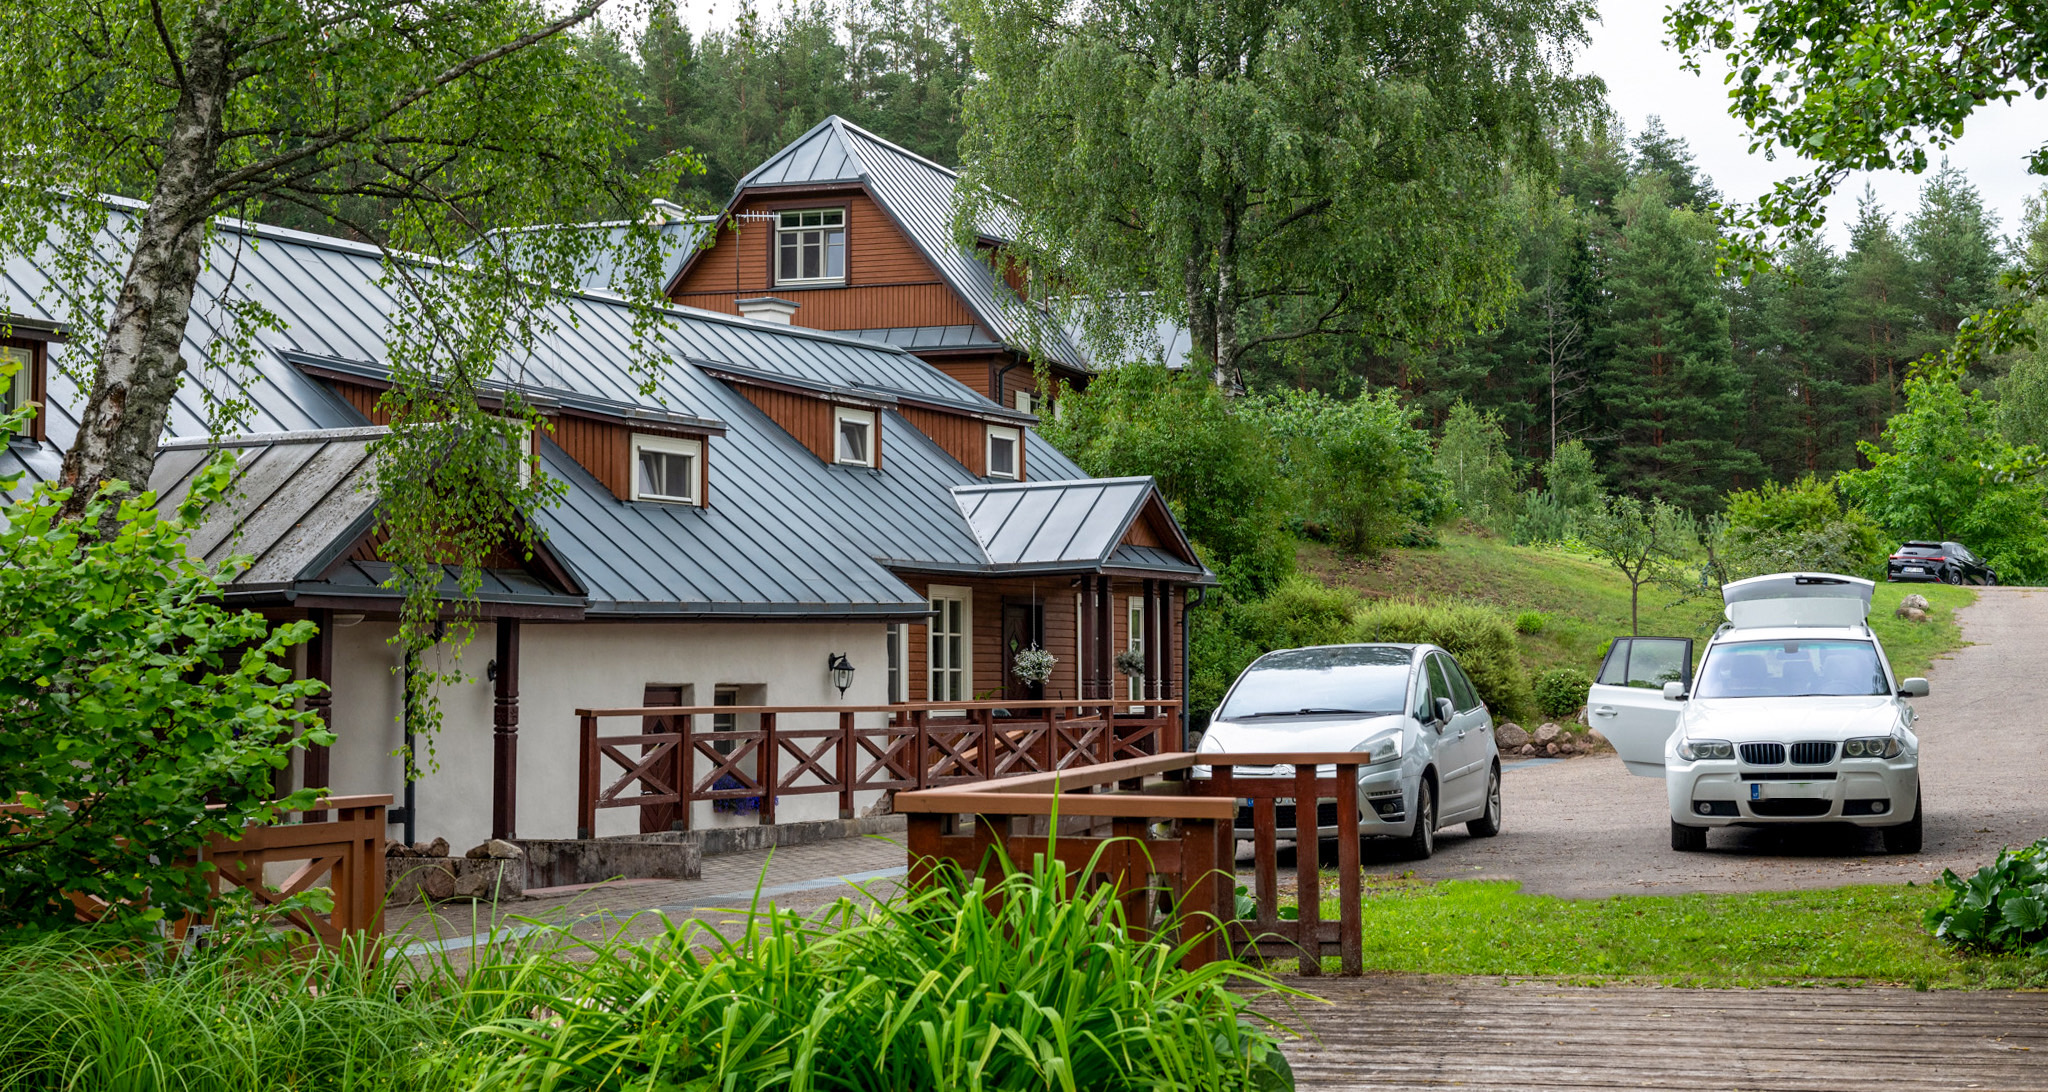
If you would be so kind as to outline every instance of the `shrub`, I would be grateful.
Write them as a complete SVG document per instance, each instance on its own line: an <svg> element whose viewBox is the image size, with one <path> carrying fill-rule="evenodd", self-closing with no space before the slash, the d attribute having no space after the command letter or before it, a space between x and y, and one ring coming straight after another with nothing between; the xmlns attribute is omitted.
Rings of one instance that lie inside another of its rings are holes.
<svg viewBox="0 0 2048 1092"><path fill-rule="evenodd" d="M233 477L234 458L223 454L201 469L175 514L158 513L154 494L129 495L122 483L109 483L92 501L81 524L55 518L66 493L46 483L22 499L0 506L0 703L6 730L0 730L0 797L29 805L0 844L0 928L63 928L75 920L63 893L92 894L114 905L113 917L134 930L207 903L204 875L184 863L210 837L312 802L308 791L274 803L271 776L301 742L332 742L313 714L294 707L321 684L295 680L283 660L313 632L305 621L272 628L261 615L220 606L220 591L239 559L216 572L187 558L185 541L208 504L223 498ZM95 542L80 536L82 526L107 526L110 532Z"/></svg>
<svg viewBox="0 0 2048 1092"><path fill-rule="evenodd" d="M1966 882L1946 868L1937 882L1945 890L1942 902L1928 912L1926 921L1937 937L1961 947L2001 951L2022 951L2035 956L2048 956L2048 838L2022 848L2006 850Z"/></svg>
<svg viewBox="0 0 2048 1092"><path fill-rule="evenodd" d="M1537 708L1545 717L1553 719L1569 717L1586 705L1591 681L1583 671L1573 668L1557 668L1546 672L1535 681L1533 689Z"/></svg>
<svg viewBox="0 0 2048 1092"><path fill-rule="evenodd" d="M1321 528L1336 544L1351 552L1370 553L1398 544L1434 541L1430 529L1453 515L1455 503L1450 483L1437 468L1428 433L1413 426L1413 412L1403 407L1393 389L1379 389L1344 401L1313 391L1290 390L1244 399L1244 413L1258 424L1270 447L1280 454L1282 474L1297 488L1301 502L1300 519Z"/></svg>
<svg viewBox="0 0 2048 1092"><path fill-rule="evenodd" d="M1882 530L1859 508L1841 506L1834 482L1809 475L1788 486L1768 482L1756 489L1732 492L1728 499L1722 556L1730 578L1788 571L1824 571L1882 580L1887 549Z"/></svg>
<svg viewBox="0 0 2048 1092"><path fill-rule="evenodd" d="M1491 607L1466 604L1445 605L1395 602L1368 605L1360 610L1350 639L1360 641L1420 642L1438 644L1453 654L1497 718L1526 719L1533 706L1532 688L1520 657L1515 631L1506 616Z"/></svg>
<svg viewBox="0 0 2048 1092"><path fill-rule="evenodd" d="M1281 581L1271 594L1261 599L1238 595L1230 582L1210 593L1205 605L1192 614L1189 652L1191 680L1189 698L1191 710L1213 709L1233 681L1258 656L1275 649L1347 642L1360 599L1350 590L1329 588L1306 576L1292 575Z"/></svg>
<svg viewBox="0 0 2048 1092"><path fill-rule="evenodd" d="M1532 610L1518 613L1515 618L1514 623L1517 633L1524 635L1534 635L1540 633L1547 625L1549 620L1547 616L1541 612Z"/></svg>

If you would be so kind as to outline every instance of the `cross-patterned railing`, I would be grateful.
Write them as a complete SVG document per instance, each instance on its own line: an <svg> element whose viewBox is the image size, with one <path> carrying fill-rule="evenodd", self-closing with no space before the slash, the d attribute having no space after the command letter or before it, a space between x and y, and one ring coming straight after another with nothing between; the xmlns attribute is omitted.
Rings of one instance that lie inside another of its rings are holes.
<svg viewBox="0 0 2048 1092"><path fill-rule="evenodd" d="M841 818L854 817L856 794L942 787L1052 771L1173 751L1180 747L1179 701L1155 700L1104 702L995 701L846 706L702 706L581 709L577 837L594 837L600 810L631 807L666 818L668 828L689 829L694 803L738 800L754 806L763 824L776 823L777 802L782 797L837 794ZM630 717L645 725L667 725L667 729L600 736L599 721ZM721 731L712 726L718 716L749 727Z"/></svg>

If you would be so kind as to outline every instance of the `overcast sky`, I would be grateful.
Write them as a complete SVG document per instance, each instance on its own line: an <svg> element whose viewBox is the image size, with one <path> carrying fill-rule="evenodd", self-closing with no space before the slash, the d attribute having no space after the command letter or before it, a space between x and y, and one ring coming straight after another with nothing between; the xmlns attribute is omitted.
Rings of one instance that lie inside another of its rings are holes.
<svg viewBox="0 0 2048 1092"><path fill-rule="evenodd" d="M1749 201L1767 192L1776 180L1801 172L1801 163L1749 155L1747 130L1729 116L1718 62L1710 59L1706 74L1693 76L1682 71L1677 53L1664 45L1661 19L1666 5L1655 0L1599 0L1603 22L1593 28L1593 45L1580 60L1579 69L1601 75L1609 87L1609 100L1634 133L1650 115L1660 115L1668 129L1688 140L1698 162L1727 199ZM1986 107L1973 116L1964 137L1946 152L1951 164L1965 171L1997 215L2002 234L2015 231L2025 196L2038 192L2048 179L2025 174L2026 153L2048 139L2048 103L2024 98L2014 105ZM1874 187L1882 204L1900 219L1914 208L1923 178L1902 171L1856 176L1835 195L1830 211L1829 237L1841 246L1866 181ZM739 0L680 0L684 19L697 32L730 24ZM757 7L772 11L776 0L768 0Z"/></svg>

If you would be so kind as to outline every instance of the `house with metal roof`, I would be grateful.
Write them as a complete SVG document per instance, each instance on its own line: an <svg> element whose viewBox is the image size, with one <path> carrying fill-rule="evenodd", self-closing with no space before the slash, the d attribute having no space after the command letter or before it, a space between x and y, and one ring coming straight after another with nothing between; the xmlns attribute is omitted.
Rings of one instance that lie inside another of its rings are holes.
<svg viewBox="0 0 2048 1092"><path fill-rule="evenodd" d="M399 817L409 834L467 844L487 836L572 837L578 767L575 709L649 704L830 706L966 700L1172 699L1184 691L1186 593L1211 579L1149 478L1094 480L1035 433L1036 418L964 384L902 344L687 306L665 311L651 345L659 364L647 390L627 305L603 292L568 296L533 352L501 364L484 389L515 390L545 418L530 440L533 465L566 486L563 502L531 515L542 542L530 555L509 545L485 559L474 647L438 646L427 664L407 663L394 646L398 599L380 550L377 446L388 428L386 326L396 312L376 249L320 236L230 222L217 233L197 299L253 299L280 322L249 332L257 351L230 368L216 311L196 305L183 352L192 366L176 395L150 487L175 504L202 463L225 453L236 460L235 486L196 533L190 552L211 563L247 556L226 597L275 620L312 619L320 629L295 666L332 687L320 706L339 739L301 758L288 779L345 793L414 791ZM41 404L35 427L0 450L0 478L22 471L20 491L55 475L85 399L74 381L92 362L67 359L66 312L47 253L4 264L5 354L26 366L7 396ZM394 753L408 744L404 672L461 657L471 679L444 687L434 764L413 787ZM115 201L97 260L111 281L126 264L125 205ZM1051 679L1019 678L1014 654L1036 644L1059 659ZM233 436L214 435L206 407L227 397L247 404ZM784 820L835 816L830 797L806 796L783 809ZM639 832L634 816L607 811L598 834ZM1143 653L1144 672L1121 675L1112 662L1126 648ZM843 690L825 667L835 660L857 668ZM705 805L696 826L726 822Z"/></svg>
<svg viewBox="0 0 2048 1092"><path fill-rule="evenodd" d="M740 179L706 244L690 255L665 292L677 304L840 331L904 347L984 398L1028 412L1036 387L1034 366L1043 363L1057 386L1082 389L1094 370L1082 343L1058 322L1030 323L1024 278L993 259L1007 238L1001 224L989 224L975 244L962 246L953 232L953 206L956 172L832 115Z"/></svg>

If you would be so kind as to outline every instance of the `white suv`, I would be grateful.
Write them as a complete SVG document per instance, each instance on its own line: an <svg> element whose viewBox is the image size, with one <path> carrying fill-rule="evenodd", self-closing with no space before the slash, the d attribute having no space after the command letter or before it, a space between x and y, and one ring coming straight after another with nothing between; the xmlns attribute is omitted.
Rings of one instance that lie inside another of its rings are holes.
<svg viewBox="0 0 2048 1092"><path fill-rule="evenodd" d="M1897 680L1867 619L1873 583L1834 574L1783 573L1729 583L1723 590L1727 621L1710 637L1695 679L1690 638L1617 638L1589 694L1589 719L1635 774L1666 779L1674 850L1704 850L1709 830L1716 827L1831 823L1880 828L1888 853L1918 853L1922 843L1918 742L1910 699L1930 692L1925 678Z"/></svg>

